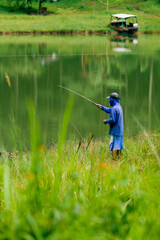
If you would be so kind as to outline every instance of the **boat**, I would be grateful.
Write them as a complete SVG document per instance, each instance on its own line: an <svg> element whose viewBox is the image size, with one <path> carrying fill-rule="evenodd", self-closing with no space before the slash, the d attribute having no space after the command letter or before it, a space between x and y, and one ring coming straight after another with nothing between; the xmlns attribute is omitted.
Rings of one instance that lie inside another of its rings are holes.
<svg viewBox="0 0 160 240"><path fill-rule="evenodd" d="M110 26L119 33L122 33L133 34L138 31L138 22L137 17L136 15L124 14L115 14L111 15L111 17Z"/></svg>

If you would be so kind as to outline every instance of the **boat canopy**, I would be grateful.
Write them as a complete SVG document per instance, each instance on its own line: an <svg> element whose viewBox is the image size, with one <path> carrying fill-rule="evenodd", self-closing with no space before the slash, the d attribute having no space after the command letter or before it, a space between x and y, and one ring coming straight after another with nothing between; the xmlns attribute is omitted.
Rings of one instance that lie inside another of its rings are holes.
<svg viewBox="0 0 160 240"><path fill-rule="evenodd" d="M110 16L118 18L122 19L125 19L133 17L138 17L136 15L124 14L114 14Z"/></svg>

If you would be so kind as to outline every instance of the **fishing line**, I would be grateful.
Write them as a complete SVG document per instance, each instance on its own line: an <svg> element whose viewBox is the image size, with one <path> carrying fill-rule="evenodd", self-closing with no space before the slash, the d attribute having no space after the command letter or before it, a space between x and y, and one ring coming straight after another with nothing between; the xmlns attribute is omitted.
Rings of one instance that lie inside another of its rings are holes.
<svg viewBox="0 0 160 240"><path fill-rule="evenodd" d="M60 85L57 86L60 87L75 94L81 97L82 98L83 98L88 101L94 104L95 105L96 105L98 104L88 98L70 89Z"/></svg>

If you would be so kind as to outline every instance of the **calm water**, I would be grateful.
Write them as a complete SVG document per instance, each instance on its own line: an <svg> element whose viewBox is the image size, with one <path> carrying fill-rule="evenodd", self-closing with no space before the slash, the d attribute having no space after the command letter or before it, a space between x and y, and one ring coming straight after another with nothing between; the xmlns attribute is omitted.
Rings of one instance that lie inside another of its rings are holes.
<svg viewBox="0 0 160 240"><path fill-rule="evenodd" d="M41 138L41 143L49 145L57 141L62 122L64 112L69 95L68 92L58 87L59 84L78 92L98 103L109 106L106 97L113 91L118 92L121 98L121 103L124 113L124 123L125 135L136 135L140 130L135 118L148 130L153 131L158 129L160 124L160 108L159 108L160 96L160 36L139 36L132 39L107 36L99 37L100 36L58 37L0 37L0 100L1 104L0 109L0 146L1 150L9 150L23 146L29 146L29 129L28 112L27 108L28 102L33 101L40 126ZM88 137L89 133L93 133L95 138L103 138L107 136L108 132L108 126L102 124L102 120L108 116L93 105L77 96L75 96L70 125L68 131L68 138L80 138L73 125L77 128L83 137Z"/></svg>

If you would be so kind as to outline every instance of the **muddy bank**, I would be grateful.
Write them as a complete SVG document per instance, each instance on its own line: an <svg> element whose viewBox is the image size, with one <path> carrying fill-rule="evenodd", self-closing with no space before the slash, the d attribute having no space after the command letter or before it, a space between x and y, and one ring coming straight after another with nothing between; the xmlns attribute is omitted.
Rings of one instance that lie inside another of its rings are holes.
<svg viewBox="0 0 160 240"><path fill-rule="evenodd" d="M67 31L63 30L60 30L56 31L35 31L31 32L27 31L23 31L7 32L9 31L3 32L1 30L0 35L79 35L77 34L82 35L105 35L113 33L110 31L103 31L105 30L99 31L91 31L93 30L85 31L71 31L73 30Z"/></svg>
<svg viewBox="0 0 160 240"><path fill-rule="evenodd" d="M32 31L34 32L26 31L15 31L11 32L5 31L0 31L0 35L103 35L116 34L117 32L109 30L103 31L105 30L95 31L90 30L86 31L75 31L69 30L71 31L63 30L60 30L56 31ZM160 34L160 31L152 31L154 32L148 31L140 31L136 34Z"/></svg>

